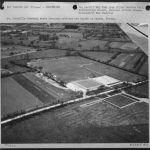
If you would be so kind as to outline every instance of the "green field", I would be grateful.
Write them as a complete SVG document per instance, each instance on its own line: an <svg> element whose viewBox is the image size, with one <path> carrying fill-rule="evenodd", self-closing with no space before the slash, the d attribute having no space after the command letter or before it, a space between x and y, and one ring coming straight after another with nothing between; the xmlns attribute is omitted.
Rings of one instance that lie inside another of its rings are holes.
<svg viewBox="0 0 150 150"><path fill-rule="evenodd" d="M37 106L41 106L43 104L40 101L29 92L20 85L13 79L10 77L6 78L3 78L1 81L1 96L2 94L1 101L1 112L2 118L9 114L11 114L18 111L18 112L22 110L27 110L33 108Z"/></svg>

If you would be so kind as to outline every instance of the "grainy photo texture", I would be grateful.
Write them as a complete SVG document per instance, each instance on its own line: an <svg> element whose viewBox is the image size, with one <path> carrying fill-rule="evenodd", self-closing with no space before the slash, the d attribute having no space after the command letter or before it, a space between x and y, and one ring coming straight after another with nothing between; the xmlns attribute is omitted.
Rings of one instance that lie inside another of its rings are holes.
<svg viewBox="0 0 150 150"><path fill-rule="evenodd" d="M1 128L2 144L6 144L11 143L15 144L36 143L149 143L149 112L148 99L149 95L148 78L148 24L144 23L52 23L0 23L1 41Z"/></svg>

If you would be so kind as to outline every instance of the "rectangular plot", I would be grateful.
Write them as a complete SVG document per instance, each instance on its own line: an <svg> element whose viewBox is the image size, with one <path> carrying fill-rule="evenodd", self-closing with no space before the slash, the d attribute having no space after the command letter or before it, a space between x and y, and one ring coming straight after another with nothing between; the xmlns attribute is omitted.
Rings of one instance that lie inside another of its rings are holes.
<svg viewBox="0 0 150 150"><path fill-rule="evenodd" d="M17 111L26 110L33 108L37 106L41 106L42 104L42 102L32 95L29 91L24 88L19 84L12 78L8 77L9 78L4 78L2 79L1 92L1 111L2 117L4 117L9 114L11 114Z"/></svg>
<svg viewBox="0 0 150 150"><path fill-rule="evenodd" d="M113 56L117 53L115 52L110 52L112 53L108 52L103 52L99 51L99 52L90 51L88 52L82 52L83 54L90 57L91 58L95 58L93 59L104 61L105 62L111 59L112 57Z"/></svg>
<svg viewBox="0 0 150 150"><path fill-rule="evenodd" d="M62 81L69 82L84 79L95 77L99 76L99 73L95 72L92 71L82 67L84 63L85 64L94 63L91 60L85 59L81 57L62 57L64 58L54 59L46 59L35 61L36 62L32 61L31 64L33 66L42 66L43 68L42 72L50 72L55 75L57 79L64 80Z"/></svg>
<svg viewBox="0 0 150 150"><path fill-rule="evenodd" d="M121 108L129 105L136 102L136 101L130 98L126 97L122 95L118 95L105 99L105 101L111 104L116 106L117 107Z"/></svg>

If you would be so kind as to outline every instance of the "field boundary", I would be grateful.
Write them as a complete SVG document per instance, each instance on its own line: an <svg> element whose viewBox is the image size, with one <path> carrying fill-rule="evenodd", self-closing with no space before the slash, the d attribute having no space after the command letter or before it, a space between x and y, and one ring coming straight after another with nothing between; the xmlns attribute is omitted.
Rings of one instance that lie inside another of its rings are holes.
<svg viewBox="0 0 150 150"><path fill-rule="evenodd" d="M127 107L135 103L137 103L139 102L135 100L130 97L123 96L125 95L121 93L122 94L117 94L113 95L113 96L120 95L124 97L128 98L134 102L132 102L123 106L118 106L118 105L113 103L109 101L108 102L106 97L106 100L104 99L105 102L107 102L112 105L120 109ZM112 97L112 96L109 96L109 98Z"/></svg>
<svg viewBox="0 0 150 150"><path fill-rule="evenodd" d="M149 77L147 75L143 75L138 73L131 70L126 69L112 64L98 60L94 59L79 52L78 53L80 57L81 55L81 57L89 59L97 62L100 63L113 67L117 68L118 69L122 69L120 70L126 71L130 73L136 74L137 75L142 76L146 78Z"/></svg>

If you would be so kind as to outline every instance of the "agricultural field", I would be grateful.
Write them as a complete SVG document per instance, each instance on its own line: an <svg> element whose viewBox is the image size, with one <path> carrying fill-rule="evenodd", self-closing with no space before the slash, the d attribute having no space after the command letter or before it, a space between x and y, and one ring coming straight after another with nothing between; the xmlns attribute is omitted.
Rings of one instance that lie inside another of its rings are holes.
<svg viewBox="0 0 150 150"><path fill-rule="evenodd" d="M43 67L42 71L45 72L49 72L55 75L57 78L62 80L68 83L69 82L70 82L83 79L92 78L104 75L108 75L109 76L117 79L123 81L133 81L146 79L145 77L131 73L127 71L121 70L117 68L113 67L100 63L84 58L78 56L74 57L70 56L72 57L64 57L56 59L46 59L34 61L32 61L29 63L33 66L31 67L39 66L37 67L41 66Z"/></svg>
<svg viewBox="0 0 150 150"><path fill-rule="evenodd" d="M145 102L140 103L136 103L122 109L118 109L118 108L104 101L103 101L89 105L88 104L98 99L91 99L91 100L80 102L73 105L69 105L63 108L58 109L43 113L32 118L26 119L28 120L23 120L18 123L2 127L2 143L30 143L31 141L34 143L95 143L139 143L146 143L149 141L148 130L149 125L148 124L148 104L144 103ZM84 105L86 107L81 107Z"/></svg>
<svg viewBox="0 0 150 150"><path fill-rule="evenodd" d="M149 70L148 61L148 57L145 61L145 62L141 67L139 70L139 74L147 75L148 77Z"/></svg>
<svg viewBox="0 0 150 150"><path fill-rule="evenodd" d="M38 59L42 58L40 59L45 58L49 58L58 57L62 57L66 55L67 53L67 51L65 50L61 50L57 49L59 50L55 49L46 49L48 50L38 51L39 52L29 54L29 59Z"/></svg>
<svg viewBox="0 0 150 150"><path fill-rule="evenodd" d="M119 67L124 68L128 70L131 70L142 75L148 76L148 60L147 56L143 53L134 53L128 54L122 53L120 54L114 59L109 62L109 63Z"/></svg>
<svg viewBox="0 0 150 150"><path fill-rule="evenodd" d="M129 50L132 51L136 50L138 47L135 43L131 42L111 42L110 44L109 42L109 47L115 49Z"/></svg>
<svg viewBox="0 0 150 150"><path fill-rule="evenodd" d="M119 69L115 67L110 66L105 64L99 63L94 63L85 67L88 68L90 70L92 70L98 73L104 74L119 80L122 81L129 81L133 82L134 81L147 79L145 77L138 75L134 74L130 72Z"/></svg>
<svg viewBox="0 0 150 150"><path fill-rule="evenodd" d="M39 86L38 86L33 82L32 82L25 77L26 76L20 75L16 75L12 77L14 78L14 79L27 90L40 100L43 104L52 104L53 102L57 102L57 100L53 95L48 93Z"/></svg>
<svg viewBox="0 0 150 150"><path fill-rule="evenodd" d="M134 64L136 64L136 63L142 55L142 53L127 54L121 53L123 54L118 55L115 59L111 61L111 64L113 64L120 67L128 69L132 69L136 67Z"/></svg>
<svg viewBox="0 0 150 150"><path fill-rule="evenodd" d="M1 60L2 66L3 68L7 63L8 65L9 61L14 60L20 60L27 59L25 60L30 59L28 60L33 59L38 59L47 58L60 57L65 56L67 53L67 51L65 50L49 49L47 50L38 51L34 52L25 54L15 55L10 57L4 58Z"/></svg>
<svg viewBox="0 0 150 150"><path fill-rule="evenodd" d="M74 81L84 79L95 77L101 76L103 74L97 73L95 72L82 67L82 66L86 65L90 65L89 64L94 62L87 59L80 57L61 57L63 58L53 59L45 59L31 62L32 67L38 66L42 66L43 67L42 71L45 72L50 72L56 76L57 78L62 80L68 83Z"/></svg>
<svg viewBox="0 0 150 150"><path fill-rule="evenodd" d="M99 60L105 62L109 61L113 56L117 54L117 52L104 52L98 51L100 52L91 51L89 52L84 52L80 53L82 54L96 60Z"/></svg>
<svg viewBox="0 0 150 150"><path fill-rule="evenodd" d="M83 34L79 32L67 32L69 31L63 32L63 31L55 34L58 35L60 37L68 37L75 38L80 39L78 38L83 38Z"/></svg>
<svg viewBox="0 0 150 150"><path fill-rule="evenodd" d="M1 112L2 118L1 135L2 143L6 144L25 143L149 143L149 107L148 100L149 96L148 65L148 56L142 48L145 42L143 39L142 46L137 43L132 41L130 36L122 29L120 24L110 23L90 23L83 24L78 23L70 24L72 23L53 24L49 23L37 24L21 24L0 24L2 38L1 43L2 47L1 70L2 77L1 78ZM5 120L21 114L38 109L35 114L30 113L29 116L8 122Z"/></svg>
<svg viewBox="0 0 150 150"><path fill-rule="evenodd" d="M124 95L116 95L116 96L108 98L108 99L105 100L109 103L110 103L115 106L121 108L125 107L131 104L136 102L136 101L132 99L127 97Z"/></svg>
<svg viewBox="0 0 150 150"><path fill-rule="evenodd" d="M79 39L74 38L70 38L66 37L68 38L64 37L63 37L59 38L59 39L56 44L56 45L59 49L63 49L74 50L78 47L79 43L78 45Z"/></svg>
<svg viewBox="0 0 150 150"><path fill-rule="evenodd" d="M76 95L76 93L69 89L65 88L63 88L58 84L54 81L50 79L45 79L39 76L37 76L37 74L29 72L30 73L25 73L23 74L26 78L32 82L38 87L39 87L43 90L45 91L54 97L54 100L51 100L52 104L54 102L58 102L55 100L59 100L60 102L70 100L68 99L73 99ZM50 104L50 101L49 102Z"/></svg>
<svg viewBox="0 0 150 150"><path fill-rule="evenodd" d="M62 33L59 33L59 38L57 42L56 41L56 46L61 49L65 49L78 50L96 50L94 49L99 50L107 50L107 47L105 46L107 42L107 41L100 40L96 40L92 39L90 40L84 39L82 34L80 33L67 33L66 31L65 35L62 31ZM65 36L60 36L60 35L64 35Z"/></svg>
<svg viewBox="0 0 150 150"><path fill-rule="evenodd" d="M6 77L8 78L3 78L1 81L1 110L2 108L1 114L2 118L8 115L18 111L18 112L22 110L28 110L35 107L40 106L42 106L42 102L37 98L30 93L29 91L24 88L19 84L12 78L10 77Z"/></svg>
<svg viewBox="0 0 150 150"><path fill-rule="evenodd" d="M35 49L31 47L28 47L17 45L13 46L2 46L1 49L1 54L2 58L6 56L10 56L16 54L24 53L29 52L35 52Z"/></svg>
<svg viewBox="0 0 150 150"><path fill-rule="evenodd" d="M107 41L99 40L87 40L85 41L81 41L79 45L80 49L83 50L108 50L106 45Z"/></svg>
<svg viewBox="0 0 150 150"><path fill-rule="evenodd" d="M142 85L141 85L127 89L126 92L137 97L142 98L149 98L149 85L148 84L144 84Z"/></svg>

